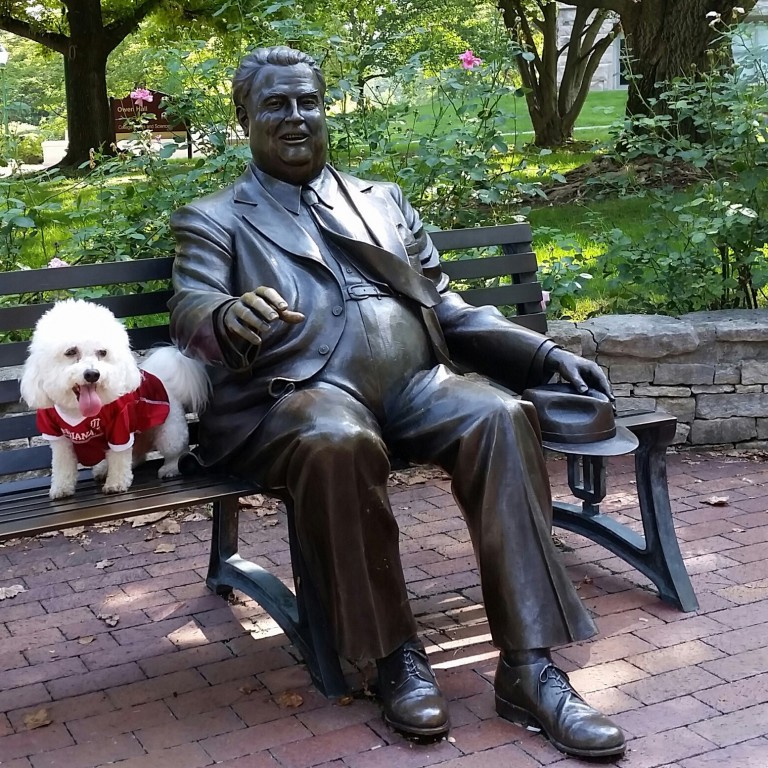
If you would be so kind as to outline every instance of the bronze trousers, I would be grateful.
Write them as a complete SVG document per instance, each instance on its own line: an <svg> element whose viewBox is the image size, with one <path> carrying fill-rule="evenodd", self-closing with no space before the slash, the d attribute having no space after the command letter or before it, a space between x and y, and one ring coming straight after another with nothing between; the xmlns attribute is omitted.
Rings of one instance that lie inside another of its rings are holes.
<svg viewBox="0 0 768 768"><path fill-rule="evenodd" d="M352 659L384 657L418 631L411 611L399 553L399 532L386 491L391 453L412 462L437 464L451 475L453 493L467 524L479 567L484 602L494 645L503 650L546 648L588 638L596 631L563 567L551 537L551 495L533 407L488 384L457 376L441 366L417 373L402 392L391 395L371 409L351 390L319 381L298 389L278 402L229 467L292 499L299 543L324 604L341 655Z"/></svg>

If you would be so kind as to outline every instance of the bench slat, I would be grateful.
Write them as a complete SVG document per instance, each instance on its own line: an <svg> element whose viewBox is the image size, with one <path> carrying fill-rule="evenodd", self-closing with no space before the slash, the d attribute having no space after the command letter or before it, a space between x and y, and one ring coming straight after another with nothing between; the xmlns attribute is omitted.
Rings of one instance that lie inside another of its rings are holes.
<svg viewBox="0 0 768 768"><path fill-rule="evenodd" d="M453 280L495 277L502 275L514 275L531 273L535 275L537 268L537 262L535 253L529 251L519 254L505 254L498 256L490 256L476 259L458 260L446 260L442 262L442 269Z"/></svg>
<svg viewBox="0 0 768 768"><path fill-rule="evenodd" d="M514 224L429 232L430 239L439 251L464 249L509 244L530 244L532 237L531 226L527 223L516 223Z"/></svg>
<svg viewBox="0 0 768 768"><path fill-rule="evenodd" d="M516 285L507 285L484 288L471 288L458 292L467 302L475 306L490 304L498 306L513 305L529 302L541 302L542 298L540 283L527 283Z"/></svg>
<svg viewBox="0 0 768 768"><path fill-rule="evenodd" d="M53 269L47 268L41 269L13 271L0 274L0 295L11 295L77 288L85 286L98 286L169 279L174 257L159 258L120 262L111 262L89 265L77 265L69 267Z"/></svg>
<svg viewBox="0 0 768 768"><path fill-rule="evenodd" d="M169 290L100 297L92 302L107 307L118 317L137 317L167 313L167 303L173 293ZM29 304L10 307L0 308L0 328L11 331L33 328L40 317L52 307L53 303Z"/></svg>
<svg viewBox="0 0 768 768"><path fill-rule="evenodd" d="M28 438L38 435L39 431L37 429L35 412L13 415L6 415L0 419L0 441L4 441Z"/></svg>

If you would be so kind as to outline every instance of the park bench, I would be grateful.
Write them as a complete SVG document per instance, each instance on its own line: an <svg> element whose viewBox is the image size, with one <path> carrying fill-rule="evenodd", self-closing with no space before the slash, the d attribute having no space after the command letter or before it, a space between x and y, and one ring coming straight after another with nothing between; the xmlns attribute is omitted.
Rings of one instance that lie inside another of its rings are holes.
<svg viewBox="0 0 768 768"><path fill-rule="evenodd" d="M212 537L207 585L222 596L237 589L256 600L274 618L302 656L319 691L332 698L345 694L346 687L339 661L331 645L327 626L295 540L291 510L287 503L289 536L296 597L276 576L238 555L238 498L259 490L245 481L222 475L192 474L159 482L152 461L137 471L133 487L125 494L105 496L84 469L74 498L55 501L48 499L50 448L36 437L35 417L19 401L19 376L31 327L52 302L83 289L127 322L134 350L146 350L154 344L168 341L167 310L172 257L134 261L10 272L0 275L0 476L7 480L0 484L0 540L210 502L213 506ZM698 607L676 540L666 481L666 449L674 437L676 420L666 413L627 414L618 420L638 436L635 464L643 536L601 512L599 506L606 494L606 465L600 457L568 456L568 480L578 504L555 502L554 524L581 534L600 544L645 574L657 587L661 598L688 612ZM440 252L461 251L464 258L444 262L446 271L469 302L516 308L516 321L537 331L547 332L529 225L521 223L492 227L436 232L431 235ZM466 250L500 245L501 255L475 257Z"/></svg>

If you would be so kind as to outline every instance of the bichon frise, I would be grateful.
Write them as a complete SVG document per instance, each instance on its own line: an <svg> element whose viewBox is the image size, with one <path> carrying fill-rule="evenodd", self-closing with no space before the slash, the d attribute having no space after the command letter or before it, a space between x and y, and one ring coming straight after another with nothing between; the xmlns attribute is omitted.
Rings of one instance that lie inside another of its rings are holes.
<svg viewBox="0 0 768 768"><path fill-rule="evenodd" d="M37 427L50 442L52 453L52 471L50 498L55 499L73 495L75 491L78 463L92 467L95 478L104 481L103 489L107 494L127 491L133 480L133 469L152 449L161 452L164 462L157 473L161 479L178 475L178 458L188 448L188 430L184 408L197 412L205 405L210 384L203 366L170 346L156 349L139 367L132 354L126 329L107 308L86 301L70 299L56 304L40 318L35 328L21 379L21 395L29 406L37 410Z"/></svg>

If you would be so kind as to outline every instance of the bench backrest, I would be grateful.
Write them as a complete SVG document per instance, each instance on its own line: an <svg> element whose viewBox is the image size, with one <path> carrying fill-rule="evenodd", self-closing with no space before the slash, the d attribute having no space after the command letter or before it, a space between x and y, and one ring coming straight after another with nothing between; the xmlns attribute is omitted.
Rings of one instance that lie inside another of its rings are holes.
<svg viewBox="0 0 768 768"><path fill-rule="evenodd" d="M29 444L38 434L34 413L28 413L20 399L19 385L20 367L25 359L30 333L38 319L57 300L71 297L76 289L89 289L87 298L105 306L127 322L133 350L144 350L158 343L168 342L167 303L172 291L169 286L173 257L156 259L9 272L0 275L0 476L50 468L50 448L39 440ZM435 232L430 235L440 252L461 251L461 258L444 261L444 269L469 303L510 307L516 314L512 319L541 332L546 332L546 319L541 307L542 293L536 274L536 258L531 248L531 231L528 223L492 227ZM474 257L467 250L499 245L502 252L499 256Z"/></svg>

